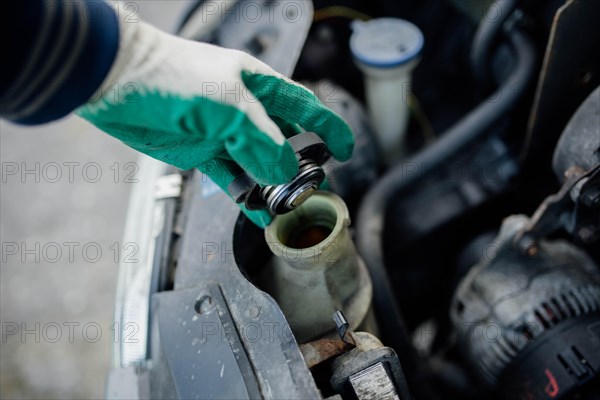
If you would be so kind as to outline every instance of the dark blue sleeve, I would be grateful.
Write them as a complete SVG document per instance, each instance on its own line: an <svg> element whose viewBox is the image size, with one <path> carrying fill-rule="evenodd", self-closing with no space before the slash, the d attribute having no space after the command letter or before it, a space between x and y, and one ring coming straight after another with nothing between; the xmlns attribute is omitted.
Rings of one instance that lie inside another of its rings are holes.
<svg viewBox="0 0 600 400"><path fill-rule="evenodd" d="M116 12L104 1L81 0L20 0L2 2L0 18L0 38L2 45L2 56L0 80L0 116L21 124L40 124L61 118L89 100L107 75L117 54L119 42L119 30Z"/></svg>

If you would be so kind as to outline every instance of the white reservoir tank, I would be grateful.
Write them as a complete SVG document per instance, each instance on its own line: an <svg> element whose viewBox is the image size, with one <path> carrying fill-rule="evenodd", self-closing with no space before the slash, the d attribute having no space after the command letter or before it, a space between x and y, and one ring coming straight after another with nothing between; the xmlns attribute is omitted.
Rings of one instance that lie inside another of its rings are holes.
<svg viewBox="0 0 600 400"><path fill-rule="evenodd" d="M356 21L352 24L353 32L350 39L350 48L357 66L364 73L366 98L371 120L376 132L378 142L385 162L389 165L399 160L404 154L404 138L410 115L408 100L411 91L412 71L417 66L424 43L424 39L420 30L413 24L405 20L394 18L378 18L366 22Z"/></svg>

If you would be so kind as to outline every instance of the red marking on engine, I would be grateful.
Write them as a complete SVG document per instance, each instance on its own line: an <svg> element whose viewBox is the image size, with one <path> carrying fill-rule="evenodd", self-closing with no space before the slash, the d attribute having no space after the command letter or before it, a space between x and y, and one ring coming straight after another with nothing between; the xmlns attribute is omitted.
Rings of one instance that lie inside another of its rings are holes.
<svg viewBox="0 0 600 400"><path fill-rule="evenodd" d="M552 398L556 397L556 396L559 392L559 387L555 377L549 369L545 369L545 373L549 381L545 388L545 392Z"/></svg>

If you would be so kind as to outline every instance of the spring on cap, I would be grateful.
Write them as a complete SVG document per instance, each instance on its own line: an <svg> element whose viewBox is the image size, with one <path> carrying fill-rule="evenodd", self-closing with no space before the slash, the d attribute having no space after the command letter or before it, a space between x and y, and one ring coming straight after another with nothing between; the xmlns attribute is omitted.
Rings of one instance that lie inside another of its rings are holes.
<svg viewBox="0 0 600 400"><path fill-rule="evenodd" d="M300 205L315 192L326 177L321 167L313 160L306 158L301 158L299 162L299 172L290 183L276 186L266 186L260 189L260 195L265 201L268 207L274 214L282 214L291 211Z"/></svg>
<svg viewBox="0 0 600 400"><path fill-rule="evenodd" d="M329 159L330 155L326 145L314 132L304 132L287 139L295 153L299 163L298 173L289 183L280 185L260 187L251 177L244 173L238 176L228 187L229 194L238 203L243 203L248 210L268 209L275 214L284 214L293 210L299 206L317 190L325 178L325 174L321 166Z"/></svg>

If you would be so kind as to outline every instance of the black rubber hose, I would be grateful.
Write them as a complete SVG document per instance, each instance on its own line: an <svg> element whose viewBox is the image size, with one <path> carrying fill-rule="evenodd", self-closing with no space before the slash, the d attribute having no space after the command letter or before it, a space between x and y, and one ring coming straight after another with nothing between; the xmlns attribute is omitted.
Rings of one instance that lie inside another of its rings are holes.
<svg viewBox="0 0 600 400"><path fill-rule="evenodd" d="M516 8L518 0L497 0L489 6L480 22L472 43L470 56L472 69L475 77L479 84L490 86L488 83L490 54L495 41L501 33L504 24Z"/></svg>
<svg viewBox="0 0 600 400"><path fill-rule="evenodd" d="M357 244L359 251L369 270L373 285L373 302L384 343L396 350L402 362L409 364L402 366L409 376L411 367L418 367L419 361L413 357L414 351L394 295L385 267L382 240L386 212L393 196L443 163L475 140L484 137L490 127L515 106L531 80L536 66L536 49L526 35L515 29L508 34L509 41L516 54L517 64L500 88L441 136L438 140L415 155L410 159L390 169L364 197L357 218ZM418 388L410 387L415 393Z"/></svg>
<svg viewBox="0 0 600 400"><path fill-rule="evenodd" d="M206 0L198 0L190 4L184 12L183 16L179 22L176 31L176 35L180 35L185 25L190 21L193 16L198 10L202 4L206 2Z"/></svg>

